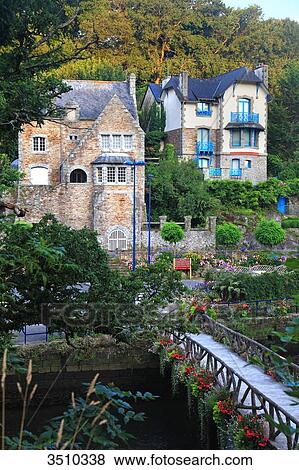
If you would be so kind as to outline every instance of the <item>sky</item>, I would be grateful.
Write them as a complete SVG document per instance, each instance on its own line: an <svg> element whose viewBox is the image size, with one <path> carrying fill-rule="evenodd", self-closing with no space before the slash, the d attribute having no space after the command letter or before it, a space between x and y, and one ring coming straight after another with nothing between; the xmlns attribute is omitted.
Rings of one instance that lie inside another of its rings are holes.
<svg viewBox="0 0 299 470"><path fill-rule="evenodd" d="M263 10L266 19L267 18L271 17L278 18L285 18L287 17L294 20L299 21L299 0L224 0L224 3L228 6L238 7L242 8L247 6L256 4L260 6Z"/></svg>

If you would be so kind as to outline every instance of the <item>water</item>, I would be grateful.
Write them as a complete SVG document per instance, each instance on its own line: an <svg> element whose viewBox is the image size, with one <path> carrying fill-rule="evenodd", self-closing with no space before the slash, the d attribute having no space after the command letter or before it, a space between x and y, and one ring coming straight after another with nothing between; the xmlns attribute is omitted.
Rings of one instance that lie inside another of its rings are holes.
<svg viewBox="0 0 299 470"><path fill-rule="evenodd" d="M148 391L160 397L153 401L141 401L134 404L134 409L138 412L144 412L146 416L145 422L133 422L129 424L127 430L137 438L129 441L128 448L138 450L145 449L167 449L171 450L178 449L184 450L200 448L198 433L198 426L195 418L190 418L188 413L186 396L181 396L174 399L171 397L170 382L168 378L161 378L159 384L147 385L145 390L144 384L139 388L135 382L134 387L126 387L143 392ZM32 420L28 429L34 433L40 433L51 418L61 415L66 408L66 404L58 404L50 405L46 403L43 406ZM20 409L8 409L6 426L7 434L11 436L18 434L20 418ZM27 422L36 410L36 405L29 410Z"/></svg>

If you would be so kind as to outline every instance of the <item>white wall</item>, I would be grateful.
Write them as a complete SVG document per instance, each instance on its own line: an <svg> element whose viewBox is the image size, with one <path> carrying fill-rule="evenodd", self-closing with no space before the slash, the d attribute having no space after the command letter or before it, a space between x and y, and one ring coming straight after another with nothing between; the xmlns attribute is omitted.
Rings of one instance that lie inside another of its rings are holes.
<svg viewBox="0 0 299 470"><path fill-rule="evenodd" d="M212 116L196 116L196 103L186 103L184 106L184 124L186 128L196 128L207 127L211 129L215 129L219 128L219 108L218 104L211 104Z"/></svg>
<svg viewBox="0 0 299 470"><path fill-rule="evenodd" d="M164 107L166 114L166 121L165 132L181 128L181 103L178 98L174 90L170 89L163 92Z"/></svg>
<svg viewBox="0 0 299 470"><path fill-rule="evenodd" d="M265 90L260 85L258 96L256 99L256 84L250 84L236 83L234 93L233 90L233 86L227 89L223 98L223 127L225 128L227 124L231 121L231 112L238 112L238 99L243 97L251 99L251 112L259 114L259 122L266 130L267 126L267 95ZM223 153L227 153L232 151L241 153L244 152L253 152L265 153L267 152L266 141L266 133L262 131L259 134L258 148L248 147L230 147L230 131L224 129L223 136Z"/></svg>

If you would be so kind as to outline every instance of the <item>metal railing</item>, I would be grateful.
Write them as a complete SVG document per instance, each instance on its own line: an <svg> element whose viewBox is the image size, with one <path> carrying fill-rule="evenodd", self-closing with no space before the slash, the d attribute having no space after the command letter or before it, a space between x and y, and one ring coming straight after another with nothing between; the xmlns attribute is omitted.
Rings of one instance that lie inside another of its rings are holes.
<svg viewBox="0 0 299 470"><path fill-rule="evenodd" d="M229 172L230 177L241 177L242 175L242 169L240 168L236 168L238 169L230 169L230 174Z"/></svg>
<svg viewBox="0 0 299 470"><path fill-rule="evenodd" d="M248 314L249 317L254 316L271 315L271 313L275 308L279 307L282 302L284 302L288 311L288 314L299 314L299 308L297 303L296 303L294 298L287 298L283 299L269 299L249 300L245 300L242 302L238 301L215 303L210 304L213 308L220 309L224 307L228 309L236 307L240 307L245 304L250 307L250 311Z"/></svg>
<svg viewBox="0 0 299 470"><path fill-rule="evenodd" d="M184 345L184 347L188 358L194 360L202 367L210 371L215 377L219 385L228 389L232 392L232 396L237 405L238 409L250 410L254 415L263 414L270 417L269 428L269 437L271 441L275 441L279 435L283 435L285 445L289 450L293 449L297 449L299 437L299 420L285 410L282 407L256 388L246 379L240 374L225 363L223 359L193 339L187 336L183 336L176 341ZM284 431L287 428L293 432Z"/></svg>
<svg viewBox="0 0 299 470"><path fill-rule="evenodd" d="M238 123L259 123L259 114L257 113L248 113L236 112L232 112L231 115L231 122Z"/></svg>
<svg viewBox="0 0 299 470"><path fill-rule="evenodd" d="M209 176L212 177L221 177L222 175L222 168L210 168L209 171Z"/></svg>
<svg viewBox="0 0 299 470"><path fill-rule="evenodd" d="M197 142L196 147L196 151L197 155L206 154L213 154L214 152L214 143L210 142Z"/></svg>

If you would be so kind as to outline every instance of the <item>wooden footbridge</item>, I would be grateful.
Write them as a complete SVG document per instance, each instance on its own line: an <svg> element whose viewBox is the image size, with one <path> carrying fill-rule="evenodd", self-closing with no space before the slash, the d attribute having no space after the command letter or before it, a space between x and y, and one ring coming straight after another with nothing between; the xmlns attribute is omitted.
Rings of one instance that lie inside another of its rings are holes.
<svg viewBox="0 0 299 470"><path fill-rule="evenodd" d="M196 360L202 366L213 372L219 384L230 389L240 411L246 413L263 414L272 418L269 424L269 439L277 449L298 449L299 429L299 401L287 394L288 388L282 383L275 380L264 372L261 367L251 364L228 346L216 341L210 334L202 333L197 335L189 334L182 338L182 342L189 358ZM238 343L246 346L248 354L254 353L265 361L271 361L268 349L244 336L209 319L205 319L210 323L210 328L224 328L223 332L229 344ZM291 371L294 377L299 378L299 367L292 364Z"/></svg>

